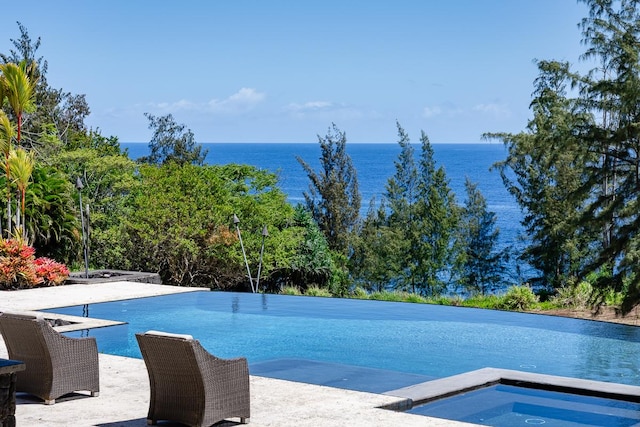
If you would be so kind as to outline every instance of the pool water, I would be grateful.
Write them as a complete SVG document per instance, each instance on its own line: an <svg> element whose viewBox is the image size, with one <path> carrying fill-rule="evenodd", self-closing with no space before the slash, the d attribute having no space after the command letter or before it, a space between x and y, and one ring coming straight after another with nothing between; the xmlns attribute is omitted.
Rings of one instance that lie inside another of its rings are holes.
<svg viewBox="0 0 640 427"><path fill-rule="evenodd" d="M605 426L628 427L640 425L640 404L632 402L545 390L501 384L476 390L415 407L406 412L422 415L497 427L536 426L572 427L577 426Z"/></svg>
<svg viewBox="0 0 640 427"><path fill-rule="evenodd" d="M123 321L126 325L87 330L68 334L96 336L101 353L141 358L134 334L150 330L192 334L211 353L224 358L243 356L248 359L250 367L281 360L302 360L411 374L427 378L441 378L486 367L492 367L635 385L640 385L640 327L540 315L432 305L361 300L204 291L53 309L49 312Z"/></svg>

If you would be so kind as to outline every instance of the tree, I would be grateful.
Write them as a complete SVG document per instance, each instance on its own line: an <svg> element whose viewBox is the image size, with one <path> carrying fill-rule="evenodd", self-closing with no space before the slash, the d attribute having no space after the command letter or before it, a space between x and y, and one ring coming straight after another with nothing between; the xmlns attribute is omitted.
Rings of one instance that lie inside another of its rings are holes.
<svg viewBox="0 0 640 427"><path fill-rule="evenodd" d="M94 268L105 268L126 269L126 244L127 238L125 231L126 219L130 214L132 194L136 191L139 181L136 176L136 163L120 152L115 139L102 137L94 134L91 143L85 145L81 148L61 152L51 158L52 163L60 166L65 175L65 182L74 183L80 176L85 187L82 192L85 209L91 213L87 217L89 233L87 238L91 254L89 261ZM78 218L78 202L76 198L72 212ZM73 194L78 197L76 190Z"/></svg>
<svg viewBox="0 0 640 427"><path fill-rule="evenodd" d="M243 240L251 270L255 275L262 241L261 231L267 225L269 235L265 243L261 285L272 286L274 281L282 279L295 264L296 255L304 238L304 229L294 224L293 208L286 200L286 196L276 186L276 175L247 165L181 165L171 162L161 166L139 165L140 185L135 188L125 222L125 259L129 260L128 269L159 272L165 284L245 290L249 287L246 268L233 220L234 214L239 217Z"/></svg>
<svg viewBox="0 0 640 427"><path fill-rule="evenodd" d="M585 147L584 131L590 126L591 116L583 112L580 103L567 97L566 87L572 79L568 64L554 61L538 61L540 73L535 82L534 98L531 105L534 114L527 127L527 131L515 135L507 134L489 134L485 136L501 139L509 149L507 159L495 165L500 172L505 186L514 197L524 213L522 224L528 235L527 244L519 258L535 268L539 274L528 278L529 282L538 288L552 291L578 279L581 264L587 259L591 245L599 239L592 231L577 233L577 223L591 195L580 191L590 178L587 165L598 158Z"/></svg>
<svg viewBox="0 0 640 427"><path fill-rule="evenodd" d="M25 61L19 64L11 63L0 64L0 98L3 103L5 98L10 106L17 122L17 126L16 137L18 145L20 145L23 113L34 109L33 98L36 81L29 75L33 75L33 65L27 65ZM11 151L11 140L7 139L7 143L3 145L5 157L5 168L7 191L7 231L9 237L12 233L11 194L11 169L9 163L9 155ZM5 123L5 137L9 129Z"/></svg>
<svg viewBox="0 0 640 427"><path fill-rule="evenodd" d="M23 226L38 256L42 256L55 259L68 264L74 262L77 258L77 249L79 240L79 220L76 214L77 205L74 201L72 185L63 173L52 167L36 162L31 173L31 179L25 191L25 209L23 217L28 219Z"/></svg>
<svg viewBox="0 0 640 427"><path fill-rule="evenodd" d="M17 120L17 142L20 146L23 117L23 113L31 111L35 108L34 97L37 80L33 71L34 63L28 65L25 61L19 64L11 63L0 64L0 71L2 75L0 82L3 88L3 92Z"/></svg>
<svg viewBox="0 0 640 427"><path fill-rule="evenodd" d="M12 142L15 137L16 133L15 126L10 120L6 113L2 110L0 110L0 151L8 157L12 146Z"/></svg>
<svg viewBox="0 0 640 427"><path fill-rule="evenodd" d="M41 43L41 39L39 36L34 43L31 39L25 26L18 21L17 23L20 33L20 39L10 39L10 41L13 45L15 49L10 49L9 55L0 53L0 57L3 63L15 63L17 64L23 62L28 65L34 63L38 64L36 70L36 78L41 81L44 79L48 66L47 61L42 57L36 58L36 53L40 47Z"/></svg>
<svg viewBox="0 0 640 427"><path fill-rule="evenodd" d="M150 155L139 159L140 163L161 164L173 162L183 165L188 164L203 165L207 154L207 150L203 151L201 145L196 144L193 132L189 129L185 130L186 126L183 124L177 124L171 114L159 117L146 113L145 114L149 121L149 129L153 129L153 135L149 144L150 151Z"/></svg>
<svg viewBox="0 0 640 427"><path fill-rule="evenodd" d="M456 231L458 227L459 215L459 208L455 200L455 196L449 186L445 171L442 167L436 168L433 149L426 134L421 132L421 149L418 188L417 218L413 219L418 225L418 234L414 239L415 255L413 259L415 260L414 269L420 293L428 295L439 295L445 291L455 274L457 266L454 262L457 258Z"/></svg>
<svg viewBox="0 0 640 427"><path fill-rule="evenodd" d="M25 211L26 192L31 180L35 162L33 152L28 152L22 148L18 147L16 150L12 150L8 161L12 176L15 183L20 194L20 211L17 215L17 224L19 230L20 228L24 239L27 239L27 235Z"/></svg>
<svg viewBox="0 0 640 427"><path fill-rule="evenodd" d="M362 224L354 245L353 255L350 260L350 270L353 276L355 284L369 291L378 292L393 287L403 264L402 256L404 239L400 229L389 227L386 223L386 207L383 201L376 210L375 201L371 201L368 213Z"/></svg>
<svg viewBox="0 0 640 427"><path fill-rule="evenodd" d="M279 291L283 286L295 286L302 290L312 286L317 286L330 289L336 271L336 267L326 239L309 212L299 204L294 211L292 227L285 233L289 234L293 232L297 233L301 236L295 249L295 253L290 260L287 266L271 274L271 280L275 291Z"/></svg>
<svg viewBox="0 0 640 427"><path fill-rule="evenodd" d="M508 258L508 249L498 251L497 246L500 231L495 227L496 219L495 213L487 211L487 202L475 183L466 178L465 185L467 198L463 209L459 228L461 255L461 275L460 282L468 291L484 295L497 289L503 280L502 274L506 271L505 263Z"/></svg>
<svg viewBox="0 0 640 427"><path fill-rule="evenodd" d="M505 138L518 151L516 156L510 156L509 164L518 161L518 179L527 184L524 201L533 213L529 225L538 248L530 246L529 254L539 261L547 283L557 287L565 279L569 282L596 276L593 285L602 297L612 290L624 292L625 298L621 311L628 311L640 301L640 157L640 106L638 99L640 88L640 3L630 0L581 0L589 7L589 15L581 21L583 43L588 47L582 59L593 59L600 64L585 75L572 72L567 64L550 61L540 62L541 72L534 101L534 119L530 124L531 134L521 134ZM575 98L568 98L564 90L564 84L571 84ZM539 210L532 205L539 201L545 202ZM550 253L550 257L545 257L542 251Z"/></svg>
<svg viewBox="0 0 640 427"><path fill-rule="evenodd" d="M27 29L18 21L20 37L16 39L10 39L14 48L7 54L0 53L0 58L4 63L25 64L29 72L29 79L35 82L33 103L37 107L30 112L21 129L20 145L37 151L39 157L46 156L48 151L53 151L51 145L53 141L63 145L86 136L87 128L84 122L90 111L84 95L76 95L49 86L46 77L48 66L47 61L41 56L37 58L37 52L42 44L39 36L34 43L29 35ZM52 139L41 139L44 134L55 137Z"/></svg>
<svg viewBox="0 0 640 427"><path fill-rule="evenodd" d="M358 223L361 203L361 197L358 189L357 174L350 157L346 151L346 135L338 129L336 125L332 124L324 138L318 136L321 152L321 170L317 172L313 170L309 164L299 157L297 159L310 179L309 192L303 193L307 207L328 241L330 249L347 256L350 248L353 232Z"/></svg>
<svg viewBox="0 0 640 427"><path fill-rule="evenodd" d="M392 282L396 288L426 295L439 295L445 290L452 277L454 262L456 258L455 232L457 228L459 214L455 198L450 188L443 168L436 168L432 147L426 134L421 132L421 151L418 166L415 161L415 151L404 129L397 123L399 142L401 151L395 163L396 173L388 180L384 203L387 207L386 224L390 232L401 237L397 247L398 263L389 263L399 267Z"/></svg>
<svg viewBox="0 0 640 427"><path fill-rule="evenodd" d="M417 216L418 188L418 172L415 162L415 151L405 130L396 122L400 152L394 163L396 173L388 179L382 203L388 209L384 213L384 223L390 231L399 236L397 251L395 255L400 259L399 263L389 263L395 266L397 270L392 270L393 278L391 282L395 288L415 291L416 284L413 269L415 265L415 252L414 237L418 235L416 220Z"/></svg>
<svg viewBox="0 0 640 427"><path fill-rule="evenodd" d="M598 161L587 163L590 179L580 192L590 203L581 216L579 231L596 229L600 230L602 238L595 255L582 269L583 276L595 272L600 274L594 285L605 292L611 289L624 292L626 297L623 306L623 311L627 311L640 301L640 183L640 129L637 124L640 116L640 105L637 100L640 88L640 5L637 1L583 0L589 6L589 16L582 20L583 41L588 47L584 58L599 60L601 66L580 80L581 98L585 109L599 116L586 132L586 146L591 153L598 154Z"/></svg>

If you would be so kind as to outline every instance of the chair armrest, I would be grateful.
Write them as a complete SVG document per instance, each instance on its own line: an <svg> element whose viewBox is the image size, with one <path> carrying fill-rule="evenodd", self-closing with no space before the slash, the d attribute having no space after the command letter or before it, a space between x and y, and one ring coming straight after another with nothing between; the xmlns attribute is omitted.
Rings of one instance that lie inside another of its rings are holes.
<svg viewBox="0 0 640 427"><path fill-rule="evenodd" d="M247 392L249 387L249 372L247 359L243 357L230 359L222 359L207 353L205 362L207 372L202 374L210 378L213 382L217 383L222 387L230 391Z"/></svg>
<svg viewBox="0 0 640 427"><path fill-rule="evenodd" d="M97 342L95 337L68 337L56 332L57 335L54 340L54 345L57 351L69 354L80 354L91 355L95 354L97 356L98 351L97 346Z"/></svg>

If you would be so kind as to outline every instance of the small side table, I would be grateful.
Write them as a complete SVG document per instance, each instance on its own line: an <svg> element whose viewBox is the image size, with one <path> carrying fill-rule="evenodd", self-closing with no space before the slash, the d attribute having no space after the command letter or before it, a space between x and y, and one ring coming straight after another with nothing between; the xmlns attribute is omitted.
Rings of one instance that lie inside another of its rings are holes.
<svg viewBox="0 0 640 427"><path fill-rule="evenodd" d="M16 373L20 371L25 370L26 366L23 362L19 361L4 359L0 359L0 427L15 427L16 425L15 415L16 403Z"/></svg>

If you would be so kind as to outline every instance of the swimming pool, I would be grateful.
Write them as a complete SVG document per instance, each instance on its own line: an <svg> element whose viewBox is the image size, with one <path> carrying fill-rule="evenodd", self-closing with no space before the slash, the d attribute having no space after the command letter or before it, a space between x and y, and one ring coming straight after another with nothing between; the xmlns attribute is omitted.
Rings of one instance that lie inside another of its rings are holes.
<svg viewBox="0 0 640 427"><path fill-rule="evenodd" d="M415 407L406 412L496 427L506 427L539 425L548 424L556 427L603 426L630 427L640 425L640 404L621 400L510 385L498 384Z"/></svg>
<svg viewBox="0 0 640 427"><path fill-rule="evenodd" d="M634 385L640 385L640 328L623 325L531 314L431 305L360 300L203 291L47 310L56 313L124 321L128 324L69 333L73 336L88 335L97 337L99 350L104 353L141 358L134 334L152 329L193 335L212 353L220 357L246 356L251 366L277 361L302 360L404 373L431 378L441 378L486 367L492 367Z"/></svg>

